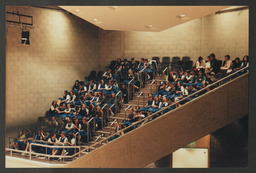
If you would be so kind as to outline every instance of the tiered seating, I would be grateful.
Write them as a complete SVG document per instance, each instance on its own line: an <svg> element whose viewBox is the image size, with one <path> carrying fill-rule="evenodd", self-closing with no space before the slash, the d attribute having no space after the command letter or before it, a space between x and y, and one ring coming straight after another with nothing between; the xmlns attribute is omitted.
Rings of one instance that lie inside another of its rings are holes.
<svg viewBox="0 0 256 173"><path fill-rule="evenodd" d="M65 91L63 98L59 98L58 101L53 101L50 109L44 118L39 118L40 122L34 128L36 135L30 130L22 132L19 136L20 140L15 140L14 147L18 149L28 150L31 143L43 144L48 143L48 145L55 142L57 137L60 143L66 143L63 141L68 140L71 144L83 146L88 151L96 148L97 141L107 139L108 141L113 140L123 134L118 134L112 135L112 129L117 132L123 128L131 126L132 124L153 114L155 115L148 120L150 121L157 117L160 110L165 109L164 113L174 109L202 94L216 87L216 85L211 86L208 90L201 92L189 99L187 97L192 94L216 81L217 74L209 73L205 74L200 70L196 68L192 71L187 71L178 73L168 68L168 78L163 80L156 93L150 93L147 105L131 109L127 117L123 118L115 116L120 110L122 102L127 102L131 99L135 89L138 90L144 86L146 81L154 78L154 73L152 63L148 63L147 60L142 59L139 64L133 59L130 61L124 60L123 62L119 60L110 64L109 69L101 77L101 84L96 84L92 81L97 79L96 72L90 73L90 84L86 86L84 81L76 81L70 92ZM46 153L52 157L59 154L63 159L65 155L74 156L77 150L52 148L47 150L43 147L34 147L31 148L38 153ZM248 68L248 56L242 64L240 68ZM104 82L108 83L113 80L115 80L114 86L110 82L109 85L102 88ZM134 128L138 127L142 124L137 124ZM234 69L232 73L239 69ZM239 73L242 74L245 70ZM111 136L109 139L107 136Z"/></svg>

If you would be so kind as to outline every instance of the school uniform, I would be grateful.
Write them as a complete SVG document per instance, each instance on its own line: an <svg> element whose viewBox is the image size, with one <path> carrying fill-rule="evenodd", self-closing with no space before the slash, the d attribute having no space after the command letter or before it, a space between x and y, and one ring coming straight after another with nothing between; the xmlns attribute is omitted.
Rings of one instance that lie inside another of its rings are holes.
<svg viewBox="0 0 256 173"><path fill-rule="evenodd" d="M105 96L106 94L112 94L112 85L107 85L106 89L108 89L108 90L105 90L104 93L103 93ZM109 89L110 89L110 90Z"/></svg>
<svg viewBox="0 0 256 173"><path fill-rule="evenodd" d="M141 111L148 112L149 111L149 107L151 107L153 103L153 98L152 100L148 100L147 103L147 107L144 107L139 110Z"/></svg>
<svg viewBox="0 0 256 173"><path fill-rule="evenodd" d="M51 146L55 144L56 142L57 144L57 140L55 137L54 141L51 137L50 139L49 137L48 142L52 142L53 143L49 143L46 145L51 145ZM47 154L52 154L52 150L55 148L47 148Z"/></svg>
<svg viewBox="0 0 256 173"><path fill-rule="evenodd" d="M86 106L89 106L91 103L92 100L93 102L94 96L88 97L90 96L87 96L84 101L84 104L85 102Z"/></svg>
<svg viewBox="0 0 256 173"><path fill-rule="evenodd" d="M71 123L67 123L64 130L61 131L64 132L68 135L72 133L73 133L74 129L74 125L71 121Z"/></svg>
<svg viewBox="0 0 256 173"><path fill-rule="evenodd" d="M92 84L89 84L88 91L94 93L95 93L95 92L97 89L97 85L96 84L90 85Z"/></svg>

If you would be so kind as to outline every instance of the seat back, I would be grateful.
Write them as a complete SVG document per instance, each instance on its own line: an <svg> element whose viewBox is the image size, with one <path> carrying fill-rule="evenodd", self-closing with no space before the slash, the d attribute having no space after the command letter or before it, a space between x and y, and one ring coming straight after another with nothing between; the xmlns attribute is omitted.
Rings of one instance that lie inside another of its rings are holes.
<svg viewBox="0 0 256 173"><path fill-rule="evenodd" d="M176 62L180 61L180 57L175 56L173 57L172 58L172 62Z"/></svg>
<svg viewBox="0 0 256 173"><path fill-rule="evenodd" d="M182 61L185 62L190 61L190 57L186 56L184 56L183 58L182 56Z"/></svg>
<svg viewBox="0 0 256 173"><path fill-rule="evenodd" d="M162 63L170 63L170 57L162 57Z"/></svg>
<svg viewBox="0 0 256 173"><path fill-rule="evenodd" d="M156 64L160 63L160 58L158 57L152 57L152 60L154 60L158 63Z"/></svg>

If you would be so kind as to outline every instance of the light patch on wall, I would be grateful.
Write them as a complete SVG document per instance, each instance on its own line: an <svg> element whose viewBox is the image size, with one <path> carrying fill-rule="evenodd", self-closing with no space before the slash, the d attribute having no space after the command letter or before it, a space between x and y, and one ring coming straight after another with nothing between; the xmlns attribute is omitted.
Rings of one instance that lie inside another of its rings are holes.
<svg viewBox="0 0 256 173"><path fill-rule="evenodd" d="M67 37L68 28L70 28L66 26L68 26L70 22L68 20L67 16L62 12L50 11L52 12L49 12L45 19L46 20L49 22L46 22L52 24L52 29L48 30L49 31L46 39L49 40L49 44L52 45L56 45L60 48L64 48L68 46L69 44L69 37Z"/></svg>

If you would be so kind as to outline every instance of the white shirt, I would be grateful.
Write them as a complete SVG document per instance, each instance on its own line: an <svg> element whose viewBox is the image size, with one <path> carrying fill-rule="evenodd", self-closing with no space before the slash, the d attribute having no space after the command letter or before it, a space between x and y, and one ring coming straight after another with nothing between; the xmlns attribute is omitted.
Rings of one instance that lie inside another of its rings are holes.
<svg viewBox="0 0 256 173"><path fill-rule="evenodd" d="M67 123L65 127L65 129L70 130L72 130L74 128L74 124L72 122L69 128L69 124L71 123Z"/></svg>
<svg viewBox="0 0 256 173"><path fill-rule="evenodd" d="M63 144L67 143L68 140L67 137L64 137L64 141L62 142L61 141L62 138L60 137L58 141L59 143L65 143Z"/></svg>
<svg viewBox="0 0 256 173"><path fill-rule="evenodd" d="M105 83L104 86L106 88L101 88L102 86L102 84L99 84L98 86L98 90L105 89L107 88L107 85Z"/></svg>
<svg viewBox="0 0 256 173"><path fill-rule="evenodd" d="M181 85L181 90L183 95L188 95L188 90L182 86Z"/></svg>
<svg viewBox="0 0 256 173"><path fill-rule="evenodd" d="M201 65L200 65L199 61L196 62L196 66L197 70L199 68L205 68L206 66L205 61L203 59Z"/></svg>

